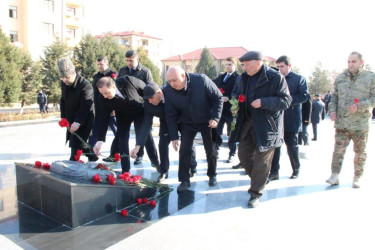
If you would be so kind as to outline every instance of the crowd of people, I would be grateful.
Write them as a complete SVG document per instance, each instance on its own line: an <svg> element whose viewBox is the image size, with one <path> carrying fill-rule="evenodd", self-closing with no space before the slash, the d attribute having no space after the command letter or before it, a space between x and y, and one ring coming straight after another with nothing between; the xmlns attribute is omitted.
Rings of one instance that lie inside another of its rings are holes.
<svg viewBox="0 0 375 250"><path fill-rule="evenodd" d="M300 174L299 145L309 145L308 125L312 123L314 141L318 140L318 123L328 114L331 120L336 122L335 145L331 164L332 174L326 182L332 185L339 185L339 176L344 155L349 142L353 140L355 153L353 187L358 189L366 160L366 149L371 111L375 104L375 74L363 69L364 61L360 53L352 52L348 58L348 69L337 77L333 85L332 94L328 91L323 97L317 93L308 93L308 85L305 77L293 71L290 57L280 56L276 61L277 69L264 64L262 52L250 51L239 58L243 73L236 72L237 58L227 57L225 65L226 72L212 80L204 74L187 73L183 68L178 66L170 67L166 74L167 83L162 87L154 83L150 70L141 64L136 51L130 50L125 53L127 65L119 70L118 74L110 69L108 60L105 56L97 59L99 72L95 76L92 84L77 73L71 61L67 56L58 60L58 66L61 83L61 117L66 118L71 125L67 133L67 139L71 148L70 160L75 161L76 150L83 150L90 161L97 161L109 126L115 135L111 147L111 156L102 160L112 161L117 151L121 156L122 172L129 172L131 168L130 157L135 158L134 165L142 163L145 148L152 165L159 172L158 183L168 178L169 162L169 145L179 152L178 175L179 185L176 192L181 193L190 189L190 179L196 175L196 166L194 140L197 133L201 134L206 155L208 183L210 187L217 186L216 170L219 150L223 143L224 124L227 129L229 152L227 162L232 163L237 153L240 163L231 168L243 168L250 179L248 207L253 208L257 206L267 183L279 179L281 145L285 142L292 169L291 179L297 179ZM154 116L160 118L159 143L157 150L151 133ZM129 150L130 127L133 122L136 135L136 146ZM91 146L86 147L87 140ZM80 136L72 136L73 132Z"/></svg>

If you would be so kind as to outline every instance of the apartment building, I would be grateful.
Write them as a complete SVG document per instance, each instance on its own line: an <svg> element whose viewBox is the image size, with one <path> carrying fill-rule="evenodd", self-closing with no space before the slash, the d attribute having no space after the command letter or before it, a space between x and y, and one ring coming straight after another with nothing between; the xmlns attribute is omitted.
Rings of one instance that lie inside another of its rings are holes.
<svg viewBox="0 0 375 250"><path fill-rule="evenodd" d="M160 60L161 54L162 39L149 35L148 35L143 32L129 31L122 31L124 32L119 32L105 33L95 36L95 38L100 39L108 34L119 43L119 44L125 48L129 48L135 50L141 47L144 49L148 56L159 69L160 70L162 69L162 65Z"/></svg>
<svg viewBox="0 0 375 250"><path fill-rule="evenodd" d="M0 0L0 25L3 32L8 35L12 43L30 53L33 60L37 60L41 56L43 56L43 50L54 41L55 36L63 40L71 48L78 44L84 34L83 20L84 18L84 0Z"/></svg>

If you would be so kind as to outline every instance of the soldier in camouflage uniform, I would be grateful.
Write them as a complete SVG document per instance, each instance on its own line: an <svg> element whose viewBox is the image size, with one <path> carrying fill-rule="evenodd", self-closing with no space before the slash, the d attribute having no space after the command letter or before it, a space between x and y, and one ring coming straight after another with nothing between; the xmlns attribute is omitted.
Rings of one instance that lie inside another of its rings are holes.
<svg viewBox="0 0 375 250"><path fill-rule="evenodd" d="M353 52L349 55L348 62L348 69L338 76L334 84L334 89L329 106L330 119L335 122L336 133L335 134L335 145L332 160L332 175L326 182L332 185L339 184L339 177L345 152L350 140L353 140L353 149L355 153L354 162L354 169L353 188L360 188L360 179L362 175L367 155L366 152L366 147L371 116L371 111L375 104L375 73L363 70L364 61L361 54L357 52Z"/></svg>

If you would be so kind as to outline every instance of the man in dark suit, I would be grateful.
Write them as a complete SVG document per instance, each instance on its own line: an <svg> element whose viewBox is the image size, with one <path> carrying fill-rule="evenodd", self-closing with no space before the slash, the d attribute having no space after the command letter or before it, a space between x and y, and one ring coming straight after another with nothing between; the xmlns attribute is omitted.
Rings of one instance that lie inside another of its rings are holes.
<svg viewBox="0 0 375 250"><path fill-rule="evenodd" d="M75 157L77 150L83 150L83 151L90 161L96 161L98 158L89 147L80 140L78 136L85 142L87 142L93 123L94 119L93 90L92 85L75 71L75 67L69 57L58 59L58 69L61 82L61 95L60 104L61 118L66 118L70 125L69 131L67 131L67 140L69 140L69 145L71 149L70 161L78 161ZM74 133L79 136L71 134Z"/></svg>
<svg viewBox="0 0 375 250"><path fill-rule="evenodd" d="M161 182L168 178L169 163L169 145L171 141L170 138L165 117L165 102L163 93L162 89L155 83L151 82L145 86L144 91L144 95L143 97L145 101L144 106L144 118L140 130L139 134L137 138L136 147L131 151L130 156L135 158L141 146L145 145L148 135L152 128L153 120L154 117L159 117L160 122L159 133L160 140L159 141L160 167L158 171L160 174L158 178L158 182ZM197 162L195 160L195 149L193 146L193 151L191 165L191 169L190 176L194 175L196 171Z"/></svg>
<svg viewBox="0 0 375 250"><path fill-rule="evenodd" d="M331 100L331 92L329 91L325 94L324 99L323 101L325 105L325 113L328 113L328 106Z"/></svg>
<svg viewBox="0 0 375 250"><path fill-rule="evenodd" d="M217 86L223 95L223 109L221 117L216 130L217 132L217 137L215 143L217 151L223 142L222 138L224 123L227 127L227 135L229 136L231 133L231 124L233 120L233 116L231 110L230 112L231 105L229 101L231 97L233 88L238 74L235 70L237 65L236 59L232 57L228 57L225 62L226 72L215 79L213 81ZM229 163L233 162L237 147L234 141L229 139L228 141L229 151L230 149L229 156L227 162Z"/></svg>
<svg viewBox="0 0 375 250"><path fill-rule="evenodd" d="M312 100L310 95L308 93L308 99L302 105L302 131L298 133L298 144L301 145L303 141L304 145L309 145L309 140L308 127L311 121L311 120Z"/></svg>
<svg viewBox="0 0 375 250"><path fill-rule="evenodd" d="M89 138L89 143L93 148L97 141L97 129L101 110L99 106L99 102L100 94L98 89L96 85L101 78L106 76L115 79L116 77L116 72L111 70L109 66L109 62L107 57L98 57L97 64L99 71L98 73L94 75L92 84L94 93L94 97L95 117L91 135ZM114 154L119 152L117 144L118 137L116 137L117 128L116 123L115 117L111 115L110 118L109 125L112 131L115 136L111 146L110 155L108 158L104 158L103 161L114 161Z"/></svg>
<svg viewBox="0 0 375 250"><path fill-rule="evenodd" d="M279 69L280 73L284 76L288 86L289 91L293 101L288 109L284 113L284 139L287 149L293 172L290 178L295 179L299 177L300 164L299 157L298 136L298 132L300 132L302 127L302 113L301 111L302 105L307 99L308 90L307 89L307 82L305 78L293 71L290 59L286 56L282 56L277 59L276 63ZM280 151L281 147L277 147L275 151L270 174L269 176L269 180L275 180L279 179L279 172L280 166L279 162L280 158Z"/></svg>
<svg viewBox="0 0 375 250"><path fill-rule="evenodd" d="M99 119L98 134L98 141L94 148L94 153L99 154L107 132L109 120L109 117L112 111L115 111L116 119L118 127L117 131L119 152L121 156L121 160L122 172L129 172L130 168L129 149L128 141L129 142L131 122L134 122L136 136L139 132L144 113L143 88L146 86L144 82L134 77L128 76L124 76L116 79L116 83L111 77L104 77L99 80L97 84L98 89L101 94L99 101L102 115ZM159 164L157 152L153 153L148 152L149 157L152 165L158 168ZM152 138L151 133L149 133L147 140Z"/></svg>
<svg viewBox="0 0 375 250"><path fill-rule="evenodd" d="M169 85L164 88L166 119L169 133L174 149L178 152L179 140L178 134L179 124L181 127L181 147L179 153L179 170L178 172L180 184L177 189L177 193L187 191L190 186L190 179L189 170L191 163L192 147L195 135L200 132L202 136L208 165L207 175L209 176L209 186L214 186L217 184L216 175L217 153L213 141L212 128L216 128L220 119L223 103L221 93L214 83L204 74L193 74L187 73L180 67L170 67L166 75Z"/></svg>
<svg viewBox="0 0 375 250"><path fill-rule="evenodd" d="M135 50L128 50L125 54L127 66L123 67L119 70L118 77L121 77L126 75L131 76L132 76L141 80L146 84L153 81L153 78L150 70L139 62L139 56L137 51ZM156 147L152 137L151 138L151 139L147 141L145 147L146 145L147 152L149 152L153 154L156 153ZM142 162L143 157L144 153L144 147L141 147L137 157L134 162L135 165L141 164Z"/></svg>
<svg viewBox="0 0 375 250"><path fill-rule="evenodd" d="M315 94L314 96L314 100L312 105L312 109L311 120L313 131L313 137L312 141L317 141L317 134L318 136L317 129L317 124L321 121L319 120L324 119L325 113L325 107L323 102L322 102L319 94Z"/></svg>

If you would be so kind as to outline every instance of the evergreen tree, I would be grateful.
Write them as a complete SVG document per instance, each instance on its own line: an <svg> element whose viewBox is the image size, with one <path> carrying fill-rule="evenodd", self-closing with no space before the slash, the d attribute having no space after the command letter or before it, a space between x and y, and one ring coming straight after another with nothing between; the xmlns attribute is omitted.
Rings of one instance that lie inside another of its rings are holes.
<svg viewBox="0 0 375 250"><path fill-rule="evenodd" d="M58 70L57 66L57 62L59 58L64 57L68 55L68 49L67 44L63 42L56 38L54 42L44 50L44 58L41 58L42 64L42 68L41 72L44 77L42 81L45 92L48 97L48 102L54 104L54 107L60 101L61 93L61 85L60 87L61 82L59 78Z"/></svg>
<svg viewBox="0 0 375 250"><path fill-rule="evenodd" d="M321 93L325 93L329 90L331 90L331 76L328 70L324 70L320 61L316 65L314 70L309 78L310 81L308 86L309 88L310 95L318 94Z"/></svg>
<svg viewBox="0 0 375 250"><path fill-rule="evenodd" d="M151 61L147 54L145 50L141 48L138 48L139 61L142 62L140 63L149 69L150 69L153 79L154 82L160 84L158 85L162 85L162 81L160 73L160 71L156 65Z"/></svg>
<svg viewBox="0 0 375 250"><path fill-rule="evenodd" d="M94 81L93 80L93 76L97 73L97 54L99 50L99 43L92 35L88 34L83 37L79 43L74 49L74 63L76 67L76 71L80 73L84 78L90 82Z"/></svg>
<svg viewBox="0 0 375 250"><path fill-rule="evenodd" d="M21 93L20 97L21 107L20 113L23 113L23 108L25 105L29 105L37 102L37 97L38 89L42 89L42 81L43 77L40 72L41 70L41 65L40 61L36 61L38 62L33 63L25 76L23 81Z"/></svg>
<svg viewBox="0 0 375 250"><path fill-rule="evenodd" d="M207 47L205 47L202 52L200 60L196 67L195 72L197 73L206 74L209 78L213 79L217 77L215 62L210 53Z"/></svg>
<svg viewBox="0 0 375 250"><path fill-rule="evenodd" d="M110 35L106 35L105 37L100 40L100 43L99 48L100 46L99 52L97 56L105 56L108 58L110 67L112 70L118 72L120 68L126 66L125 51L126 50L120 46Z"/></svg>
<svg viewBox="0 0 375 250"><path fill-rule="evenodd" d="M24 74L27 70L31 62L30 56L21 49L15 46L11 43L9 38L0 30L0 84L0 105L9 105L18 101L21 91L22 82Z"/></svg>

